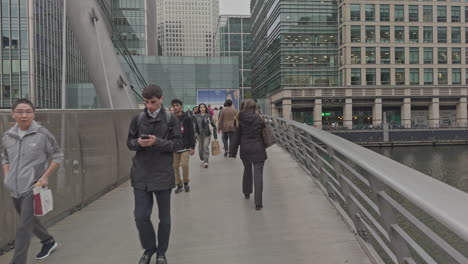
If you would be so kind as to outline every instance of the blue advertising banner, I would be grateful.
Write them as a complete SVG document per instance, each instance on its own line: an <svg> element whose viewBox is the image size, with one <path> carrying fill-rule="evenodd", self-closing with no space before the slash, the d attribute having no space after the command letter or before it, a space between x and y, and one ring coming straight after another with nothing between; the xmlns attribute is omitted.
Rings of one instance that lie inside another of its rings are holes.
<svg viewBox="0 0 468 264"><path fill-rule="evenodd" d="M210 104L213 108L222 106L227 99L231 99L233 103L234 108L239 109L239 89L204 89L202 90L197 90L197 104L204 103L207 105Z"/></svg>

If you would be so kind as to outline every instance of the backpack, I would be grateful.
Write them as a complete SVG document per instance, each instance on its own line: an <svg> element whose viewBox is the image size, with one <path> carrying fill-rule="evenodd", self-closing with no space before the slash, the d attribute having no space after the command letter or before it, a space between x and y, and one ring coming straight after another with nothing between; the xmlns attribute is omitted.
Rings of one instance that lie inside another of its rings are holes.
<svg viewBox="0 0 468 264"><path fill-rule="evenodd" d="M171 113L169 111L165 111L165 116L166 122L168 126L168 132L171 132L173 128L171 121ZM141 123L146 113L144 112L146 111L143 111L139 113L137 120L137 128L139 128L139 126Z"/></svg>

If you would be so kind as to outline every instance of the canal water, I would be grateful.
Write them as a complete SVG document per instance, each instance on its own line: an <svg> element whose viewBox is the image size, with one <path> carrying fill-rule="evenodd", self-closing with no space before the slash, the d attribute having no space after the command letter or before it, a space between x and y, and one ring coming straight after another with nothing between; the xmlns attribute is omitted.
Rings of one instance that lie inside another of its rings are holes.
<svg viewBox="0 0 468 264"><path fill-rule="evenodd" d="M455 146L426 146L382 147L370 147L369 149L381 154L430 176L468 193L468 145L457 145Z"/></svg>

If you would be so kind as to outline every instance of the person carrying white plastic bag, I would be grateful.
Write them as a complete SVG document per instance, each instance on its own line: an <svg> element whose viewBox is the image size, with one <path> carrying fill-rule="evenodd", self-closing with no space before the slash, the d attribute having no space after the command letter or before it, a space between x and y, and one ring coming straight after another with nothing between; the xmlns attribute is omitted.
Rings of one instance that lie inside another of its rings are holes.
<svg viewBox="0 0 468 264"><path fill-rule="evenodd" d="M1 154L4 179L4 183L9 191L18 214L16 229L15 249L13 258L11 263L18 264L26 264L30 242L33 233L38 237L43 245L41 251L37 254L36 259L45 259L57 246L55 240L34 214L33 190L35 185L42 187L47 187L49 182L49 177L63 162L63 154L54 137L48 130L34 121L35 115L35 108L31 101L24 99L20 99L12 105L12 116L16 123L15 125L4 133L2 137L2 150Z"/></svg>

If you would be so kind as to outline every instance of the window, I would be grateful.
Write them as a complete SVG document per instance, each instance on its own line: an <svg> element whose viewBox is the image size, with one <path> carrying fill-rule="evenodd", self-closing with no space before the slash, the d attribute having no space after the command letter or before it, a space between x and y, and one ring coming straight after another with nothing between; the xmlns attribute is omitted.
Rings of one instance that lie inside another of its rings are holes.
<svg viewBox="0 0 468 264"><path fill-rule="evenodd" d="M402 26L395 26L394 28L395 42L400 42L398 43L404 42L404 35L405 37L404 31L404 27Z"/></svg>
<svg viewBox="0 0 468 264"><path fill-rule="evenodd" d="M351 42L357 43L361 42L361 27L359 26L354 25L352 26L351 27Z"/></svg>
<svg viewBox="0 0 468 264"><path fill-rule="evenodd" d="M389 42L390 40L390 27L388 26L380 26L380 42Z"/></svg>
<svg viewBox="0 0 468 264"><path fill-rule="evenodd" d="M465 48L465 64L468 64L468 48Z"/></svg>
<svg viewBox="0 0 468 264"><path fill-rule="evenodd" d="M386 4L381 4L380 7L380 21L390 21L390 5Z"/></svg>
<svg viewBox="0 0 468 264"><path fill-rule="evenodd" d="M375 5L373 4L366 4L365 7L365 20L368 21L375 21Z"/></svg>
<svg viewBox="0 0 468 264"><path fill-rule="evenodd" d="M360 15L361 11L360 13L360 4L352 4L351 7L351 21L359 21L361 20Z"/></svg>
<svg viewBox="0 0 468 264"><path fill-rule="evenodd" d="M429 5L424 5L423 8L423 22L433 22L433 6Z"/></svg>
<svg viewBox="0 0 468 264"><path fill-rule="evenodd" d="M380 50L380 64L390 64L390 48L388 47L381 47Z"/></svg>
<svg viewBox="0 0 468 264"><path fill-rule="evenodd" d="M394 8L394 12L395 20L396 22L400 22L404 21L404 5L395 5Z"/></svg>
<svg viewBox="0 0 468 264"><path fill-rule="evenodd" d="M351 69L351 85L362 85L361 80L361 69Z"/></svg>
<svg viewBox="0 0 468 264"><path fill-rule="evenodd" d="M452 43L461 43L461 28L459 27L452 27L452 31L451 35Z"/></svg>
<svg viewBox="0 0 468 264"><path fill-rule="evenodd" d="M366 42L369 43L374 43L375 41L375 26L367 26L365 27L366 33L365 32L366 36Z"/></svg>
<svg viewBox="0 0 468 264"><path fill-rule="evenodd" d="M375 64L376 62L376 48L374 47L367 47L365 48L366 52L366 64Z"/></svg>
<svg viewBox="0 0 468 264"><path fill-rule="evenodd" d="M461 10L460 6L452 6L451 9L451 22L460 22L461 20Z"/></svg>
<svg viewBox="0 0 468 264"><path fill-rule="evenodd" d="M468 6L465 6L465 22L468 22Z"/></svg>
<svg viewBox="0 0 468 264"><path fill-rule="evenodd" d="M447 43L447 28L445 27L437 27L437 33L438 43Z"/></svg>
<svg viewBox="0 0 468 264"><path fill-rule="evenodd" d="M376 83L376 69L373 69L369 68L367 69L366 70L366 85L375 85Z"/></svg>
<svg viewBox="0 0 468 264"><path fill-rule="evenodd" d="M380 78L381 76L381 85L389 85L391 84L390 79L391 81L390 76L390 69L386 68L382 68L381 71Z"/></svg>
<svg viewBox="0 0 468 264"><path fill-rule="evenodd" d="M419 85L419 69L417 68L411 68L410 71L410 85Z"/></svg>
<svg viewBox="0 0 468 264"><path fill-rule="evenodd" d="M423 31L424 44L425 43L432 43L433 41L433 27L428 26L424 26Z"/></svg>
<svg viewBox="0 0 468 264"><path fill-rule="evenodd" d="M396 70L395 68L395 81L396 85L404 85L405 83L405 69L401 68L397 68Z"/></svg>
<svg viewBox="0 0 468 264"><path fill-rule="evenodd" d="M438 64L447 64L447 48L438 48Z"/></svg>
<svg viewBox="0 0 468 264"><path fill-rule="evenodd" d="M395 64L405 64L405 48L403 47L396 47L395 50Z"/></svg>
<svg viewBox="0 0 468 264"><path fill-rule="evenodd" d="M409 51L410 53L409 52L410 58L410 62L408 63L413 64L419 64L419 48L415 48L411 47Z"/></svg>
<svg viewBox="0 0 468 264"><path fill-rule="evenodd" d="M468 43L468 27L466 27L465 30L465 43Z"/></svg>
<svg viewBox="0 0 468 264"><path fill-rule="evenodd" d="M459 68L453 68L452 71L452 84L455 85L461 84L461 69Z"/></svg>
<svg viewBox="0 0 468 264"><path fill-rule="evenodd" d="M352 47L351 50L351 64L361 64L361 48L359 47Z"/></svg>
<svg viewBox="0 0 468 264"><path fill-rule="evenodd" d="M447 71L447 69L445 68L440 68L439 67L437 76L438 80L438 84L440 85L441 84L448 84Z"/></svg>
<svg viewBox="0 0 468 264"><path fill-rule="evenodd" d="M424 71L424 84L427 85L432 85L433 83L433 69L431 68L425 68Z"/></svg>
<svg viewBox="0 0 468 264"><path fill-rule="evenodd" d="M446 6L437 6L437 22L447 22L447 10Z"/></svg>
<svg viewBox="0 0 468 264"><path fill-rule="evenodd" d="M419 41L419 27L415 26L411 26L410 28L409 26L409 39L411 43L418 43Z"/></svg>
<svg viewBox="0 0 468 264"><path fill-rule="evenodd" d="M452 48L452 64L461 64L461 48Z"/></svg>
<svg viewBox="0 0 468 264"><path fill-rule="evenodd" d="M409 5L409 21L412 22L418 22L419 20L418 5Z"/></svg>
<svg viewBox="0 0 468 264"><path fill-rule="evenodd" d="M423 53L424 60L424 64L433 64L433 48L424 48L424 55Z"/></svg>

